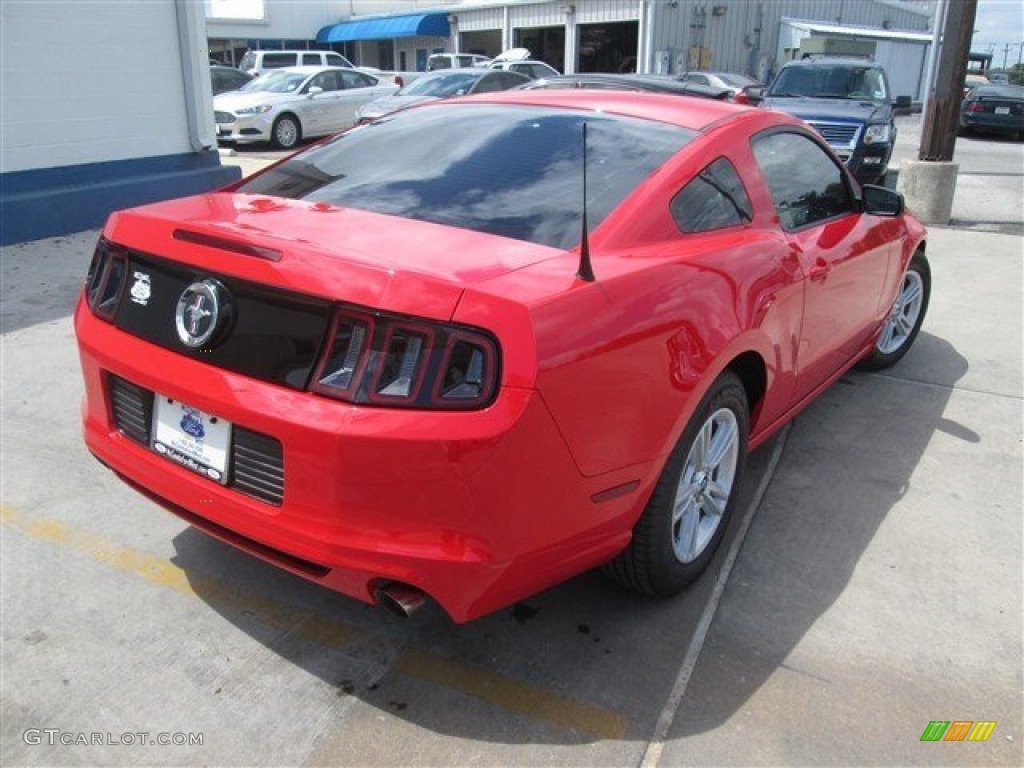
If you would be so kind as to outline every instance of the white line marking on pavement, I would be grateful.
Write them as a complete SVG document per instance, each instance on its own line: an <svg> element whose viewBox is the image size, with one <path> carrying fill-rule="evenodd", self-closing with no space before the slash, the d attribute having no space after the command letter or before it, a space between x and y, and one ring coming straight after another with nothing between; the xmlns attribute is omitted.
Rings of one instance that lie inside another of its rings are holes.
<svg viewBox="0 0 1024 768"><path fill-rule="evenodd" d="M640 768L655 768L659 765L665 742L680 706L730 575L753 519L773 478L787 440L791 425L787 424L780 434L770 459L768 467L751 501L746 510L739 529L731 544L724 563L718 574L712 594L703 612L687 651L675 683L660 715L653 735L639 764Z"/></svg>

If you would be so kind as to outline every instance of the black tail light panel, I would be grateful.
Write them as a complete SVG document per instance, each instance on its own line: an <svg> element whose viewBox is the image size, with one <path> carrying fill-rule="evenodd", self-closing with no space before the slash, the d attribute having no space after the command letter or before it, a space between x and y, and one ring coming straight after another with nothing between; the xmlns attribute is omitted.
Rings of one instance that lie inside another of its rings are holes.
<svg viewBox="0 0 1024 768"><path fill-rule="evenodd" d="M476 410L490 405L496 396L500 377L500 354L497 342L482 330L455 325L341 308L335 315L323 354L312 379L311 390L347 402L370 405L438 410Z"/></svg>
<svg viewBox="0 0 1024 768"><path fill-rule="evenodd" d="M113 320L127 283L128 266L129 262L127 253L101 238L98 243L91 262L85 285L86 297L89 306L95 315L109 322Z"/></svg>

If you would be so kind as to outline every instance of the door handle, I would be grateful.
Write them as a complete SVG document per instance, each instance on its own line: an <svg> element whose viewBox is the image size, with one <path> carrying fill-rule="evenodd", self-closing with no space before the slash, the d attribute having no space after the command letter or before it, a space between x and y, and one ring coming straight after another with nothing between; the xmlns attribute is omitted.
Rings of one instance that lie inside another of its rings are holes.
<svg viewBox="0 0 1024 768"><path fill-rule="evenodd" d="M830 264L824 259L819 257L809 271L809 279L818 282L825 280L831 270Z"/></svg>

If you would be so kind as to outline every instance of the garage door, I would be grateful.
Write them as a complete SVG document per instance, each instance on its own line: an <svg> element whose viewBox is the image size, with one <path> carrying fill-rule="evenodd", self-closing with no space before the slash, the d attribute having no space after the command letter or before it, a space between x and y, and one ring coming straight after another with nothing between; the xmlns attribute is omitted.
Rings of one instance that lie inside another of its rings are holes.
<svg viewBox="0 0 1024 768"><path fill-rule="evenodd" d="M579 42L576 72L608 72L612 73L636 71L638 44L639 21L627 21L613 23L591 24L582 24L578 26Z"/></svg>

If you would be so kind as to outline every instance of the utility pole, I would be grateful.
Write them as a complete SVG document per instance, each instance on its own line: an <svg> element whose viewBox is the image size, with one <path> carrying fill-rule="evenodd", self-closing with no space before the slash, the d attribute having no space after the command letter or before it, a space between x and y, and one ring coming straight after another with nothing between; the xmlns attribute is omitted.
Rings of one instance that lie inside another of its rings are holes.
<svg viewBox="0 0 1024 768"><path fill-rule="evenodd" d="M929 111L925 114L918 159L924 161L952 162L958 124L960 103L977 8L977 0L959 0L948 4L944 28L943 43L935 85L934 99L929 100Z"/></svg>
<svg viewBox="0 0 1024 768"><path fill-rule="evenodd" d="M1003 54L1004 52L1003 60L1002 69L1005 70L1007 66L1007 59L1011 45L1008 43L1004 45L1004 49Z"/></svg>

